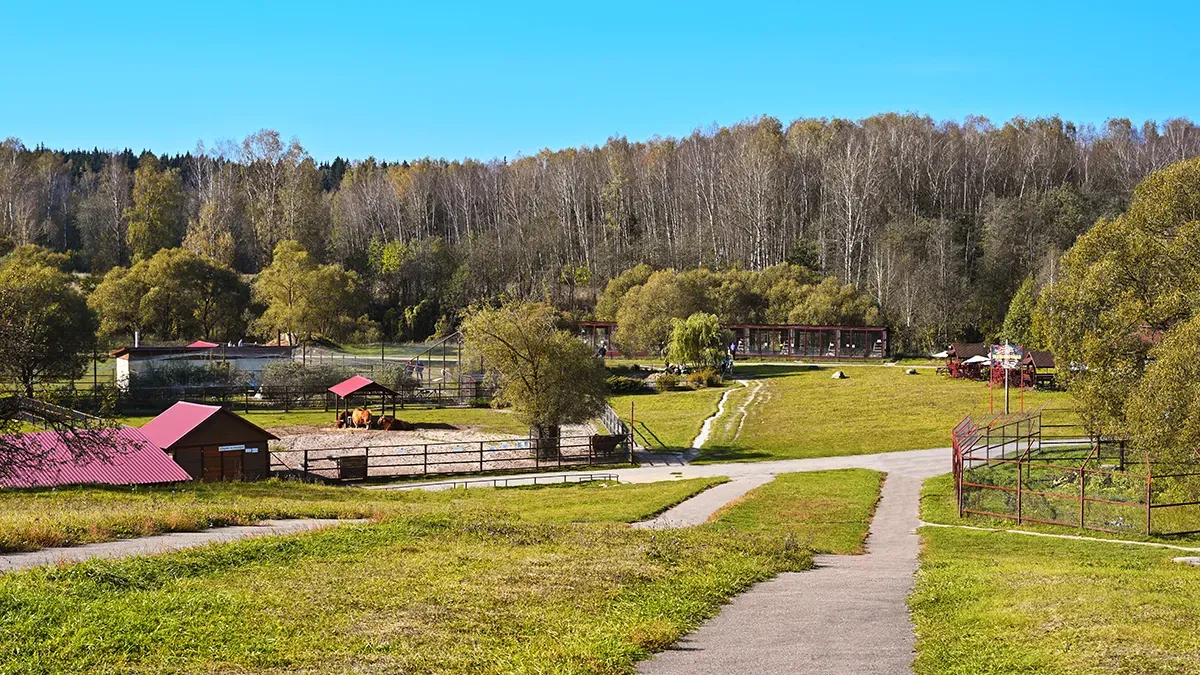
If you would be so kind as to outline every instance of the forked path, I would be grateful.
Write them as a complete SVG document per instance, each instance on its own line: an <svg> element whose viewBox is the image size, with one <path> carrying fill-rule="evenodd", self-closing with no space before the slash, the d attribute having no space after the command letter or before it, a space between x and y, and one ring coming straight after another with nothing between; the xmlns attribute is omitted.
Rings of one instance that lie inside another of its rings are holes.
<svg viewBox="0 0 1200 675"><path fill-rule="evenodd" d="M865 467L889 472L867 540L867 554L859 556L817 555L813 571L783 574L735 598L719 615L670 649L641 664L640 672L653 674L722 673L910 673L915 635L906 603L918 564L918 504L922 480L948 470L948 450L930 450L850 457L770 462L752 465L722 465L690 466L680 473L688 477L713 471L747 481L785 472L836 468ZM623 479L648 480L650 471L631 470Z"/></svg>

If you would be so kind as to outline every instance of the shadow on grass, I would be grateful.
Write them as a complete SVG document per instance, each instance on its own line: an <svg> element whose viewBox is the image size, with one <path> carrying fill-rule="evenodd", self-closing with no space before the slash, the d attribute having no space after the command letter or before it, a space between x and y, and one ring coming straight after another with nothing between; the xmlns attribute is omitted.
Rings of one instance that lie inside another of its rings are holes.
<svg viewBox="0 0 1200 675"><path fill-rule="evenodd" d="M705 446L700 453L692 462L696 464L727 462L756 461L767 459L777 459L776 455L747 448L728 446Z"/></svg>
<svg viewBox="0 0 1200 675"><path fill-rule="evenodd" d="M748 363L736 363L733 372L733 379L767 379L792 375L805 372L821 370L821 367L802 364L788 365L772 365Z"/></svg>

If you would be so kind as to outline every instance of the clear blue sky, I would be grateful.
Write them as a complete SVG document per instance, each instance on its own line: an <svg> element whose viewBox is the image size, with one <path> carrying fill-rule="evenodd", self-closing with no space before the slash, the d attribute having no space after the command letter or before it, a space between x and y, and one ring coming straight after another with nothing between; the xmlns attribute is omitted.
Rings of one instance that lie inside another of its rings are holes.
<svg viewBox="0 0 1200 675"><path fill-rule="evenodd" d="M239 139L263 127L298 139L316 158L511 157L540 149L602 144L613 134L635 139L687 135L692 129L768 114L786 121L803 116L859 118L883 111L917 111L941 119L980 113L1000 122L1012 116L1056 115L1099 124L1109 117L1160 120L1181 115L1200 120L1200 3L1050 3L759 2L452 3L256 2L42 3L25 0L6 7L0 49L0 134L55 147L145 148L172 153L193 149L199 140Z"/></svg>

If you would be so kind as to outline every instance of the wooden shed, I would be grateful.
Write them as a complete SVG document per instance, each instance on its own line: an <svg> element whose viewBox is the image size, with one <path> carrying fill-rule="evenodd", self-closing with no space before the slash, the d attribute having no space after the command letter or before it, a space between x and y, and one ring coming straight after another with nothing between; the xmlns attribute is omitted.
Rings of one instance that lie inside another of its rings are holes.
<svg viewBox="0 0 1200 675"><path fill-rule="evenodd" d="M194 480L215 481L240 480L262 480L270 476L269 442L277 437L222 407L183 402L178 402L142 427L141 431L149 440L175 460Z"/></svg>
<svg viewBox="0 0 1200 675"><path fill-rule="evenodd" d="M985 343L953 343L946 352L947 356L946 369L951 377L966 379L983 379L987 377L986 371L982 364L984 359L990 355L990 346Z"/></svg>

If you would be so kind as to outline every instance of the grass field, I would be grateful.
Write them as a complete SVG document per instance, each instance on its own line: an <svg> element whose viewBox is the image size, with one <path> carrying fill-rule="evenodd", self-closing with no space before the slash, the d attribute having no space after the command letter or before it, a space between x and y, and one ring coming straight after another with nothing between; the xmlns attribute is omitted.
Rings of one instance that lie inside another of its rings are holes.
<svg viewBox="0 0 1200 675"><path fill-rule="evenodd" d="M903 368L891 366L845 367L847 379L835 380L830 377L837 368L821 367L751 365L738 367L737 378L761 378L763 386L749 406L743 423L722 426L712 437L698 460L702 462L745 461L859 454L949 446L951 428L967 414L988 412L991 391L984 383L950 379L922 369L918 375L907 375ZM1024 392L1024 405L1028 408L1046 405L1052 408L1069 408L1069 395L1063 392ZM1012 405L1015 410L1020 404L1020 392L1012 392ZM996 391L997 409L1003 409L1003 390Z"/></svg>
<svg viewBox="0 0 1200 675"><path fill-rule="evenodd" d="M397 418L418 424L450 424L456 427L473 427L482 432L528 436L528 427L524 426L511 413L487 408L455 408L409 408L397 410ZM259 426L267 429L290 426L319 426L332 428L334 413L317 410L289 411L253 411L246 413L239 411L235 407L234 411L241 416ZM154 416L133 416L118 419L121 423L140 427Z"/></svg>
<svg viewBox="0 0 1200 675"><path fill-rule="evenodd" d="M1200 571L1171 561L1184 552L1116 543L1077 541L1007 533L924 527L921 566L916 589L910 599L918 638L915 668L918 673L1196 673L1200 657L1200 615L1194 609L1200 601ZM959 520L955 510L952 475L947 474L926 481L921 494L921 518L927 522L1016 529L1104 538L1115 535L1066 527L1026 524L1017 529L1012 521L974 517ZM1189 545L1189 539L1172 539L1171 543Z"/></svg>
<svg viewBox="0 0 1200 675"><path fill-rule="evenodd" d="M571 486L539 489L473 490L419 498L428 509L390 513L376 524L342 527L309 535L254 540L143 559L100 561L0 576L0 671L10 673L143 672L358 672L631 672L635 662L666 646L716 612L725 599L783 571L799 571L811 566L811 555L791 526L777 521L781 515L828 507L826 500L806 501L831 477L805 473L772 490L752 493L710 525L676 531L633 530L620 523L634 516L647 517L705 483L658 483L641 486ZM845 523L808 523L806 538L830 549L846 545ZM875 493L865 487L848 496L862 533ZM867 475L854 477L865 486L879 478Z"/></svg>
<svg viewBox="0 0 1200 675"><path fill-rule="evenodd" d="M861 554L881 488L883 473L864 469L837 470L782 474L717 513L710 525L720 531L761 532L781 533L795 538L816 552L839 554Z"/></svg>
<svg viewBox="0 0 1200 675"><path fill-rule="evenodd" d="M916 673L1196 673L1200 665L1200 570L1170 561L1180 552L1129 545L1049 539L1011 534L923 527L922 566L910 601L917 633Z"/></svg>
<svg viewBox="0 0 1200 675"><path fill-rule="evenodd" d="M637 442L653 450L680 450L689 448L692 441L699 432L704 420L716 412L721 397L726 390L726 386L693 390L685 390L651 394L617 396L610 399L610 405L628 424L630 417L630 403L633 403L633 415Z"/></svg>
<svg viewBox="0 0 1200 675"><path fill-rule="evenodd" d="M572 491L574 502L562 503L561 494L552 490L529 491L521 500L509 499L515 492L479 489L436 492L371 490L324 486L277 480L254 483L192 483L176 487L142 487L136 488L74 487L53 489L7 490L0 493L0 552L22 551L226 525L249 524L270 518L381 518L392 515L411 515L440 510L486 510L505 513L519 507L522 520L537 522L554 519L580 522L601 519L629 522L663 509L718 481L705 479L683 481L653 486L632 484L615 487L600 484L584 485Z"/></svg>

